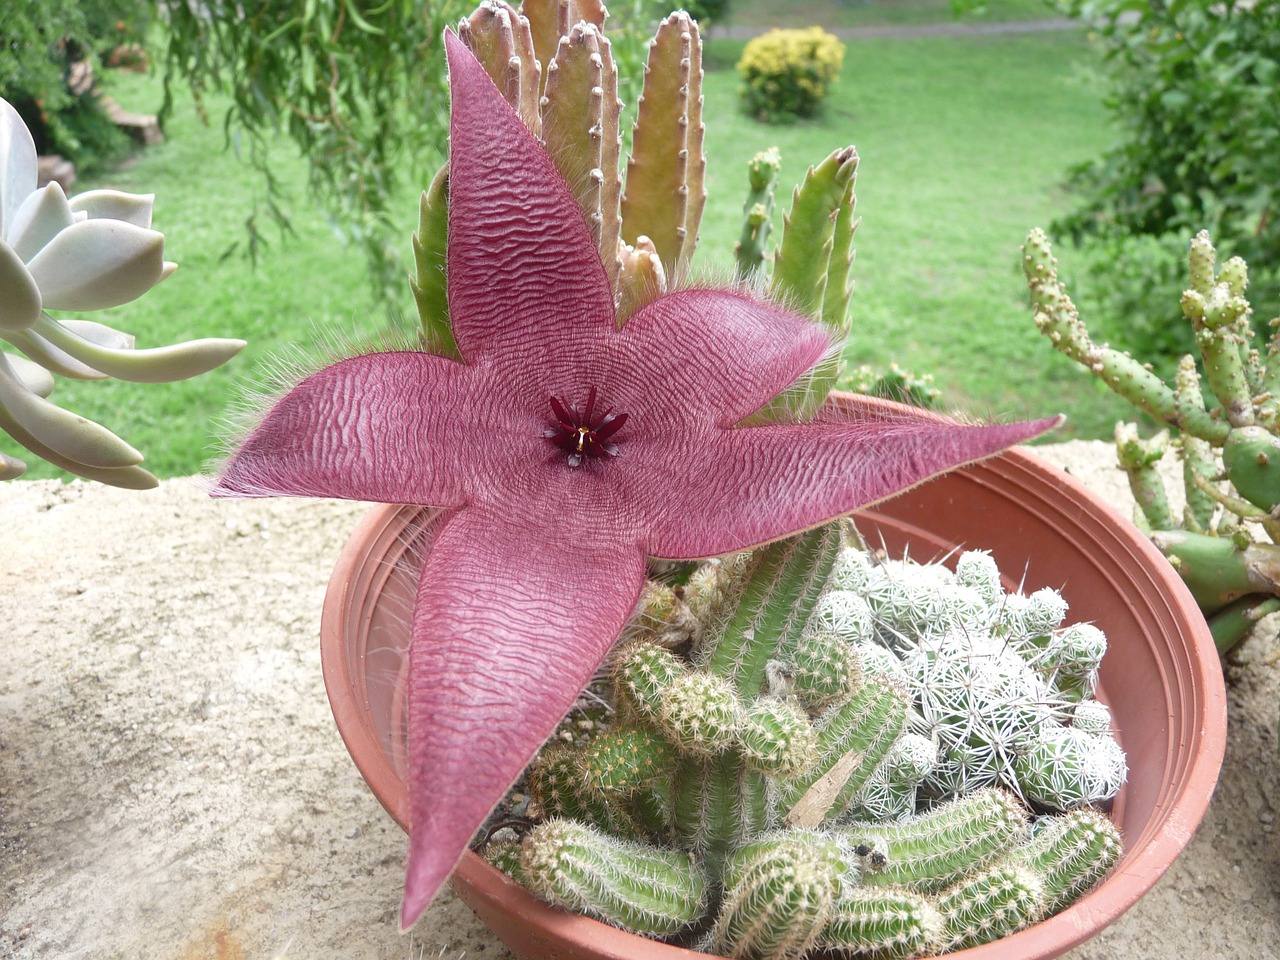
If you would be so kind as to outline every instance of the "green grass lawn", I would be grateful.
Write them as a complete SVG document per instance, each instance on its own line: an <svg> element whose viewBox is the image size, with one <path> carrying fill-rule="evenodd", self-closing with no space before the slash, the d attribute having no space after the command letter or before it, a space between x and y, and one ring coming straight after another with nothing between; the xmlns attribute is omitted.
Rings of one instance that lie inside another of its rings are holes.
<svg viewBox="0 0 1280 960"><path fill-rule="evenodd" d="M887 40L849 43L844 72L822 118L789 126L761 126L738 111L734 63L742 45L719 41L709 46L705 89L710 193L698 262L710 272L728 273L745 188L744 162L756 151L776 143L783 152L786 193L811 164L836 147L854 142L861 154L855 331L850 360L882 364L894 359L916 372L933 372L948 401L981 416L1022 416L1067 411L1073 426L1059 436L1108 434L1111 422L1127 409L1051 350L1033 328L1018 268L1018 247L1028 227L1047 223L1067 203L1056 187L1068 167L1098 152L1107 140L1104 114L1093 92L1075 76L1092 56L1077 33L992 38ZM140 347L197 336L236 336L251 342L242 355L219 371L190 382L165 385L60 382L53 399L110 427L147 454L146 466L162 476L195 472L216 448L220 419L245 385L261 379L275 357L299 347L306 356L324 357L327 341L376 335L386 320L366 289L361 254L340 244L320 209L304 195L302 163L280 144L278 171L295 192L290 209L296 236L274 244L254 270L240 255L221 256L238 239L261 186L253 173L224 148L214 100L214 126L202 127L188 104L179 104L165 142L100 182L77 184L156 193L156 226L167 233L166 256L181 265L173 278L135 302L98 317L137 334ZM130 76L117 81L115 95L131 110L153 109L160 98L156 81ZM405 253L416 213L416 193L403 198ZM30 477L58 474L31 460Z"/></svg>
<svg viewBox="0 0 1280 960"><path fill-rule="evenodd" d="M816 25L828 28L850 28L880 26L911 26L952 22L956 19L949 0L780 0L733 0L726 25L755 27ZM1060 15L1043 0L987 0L982 20L988 22L1053 18Z"/></svg>

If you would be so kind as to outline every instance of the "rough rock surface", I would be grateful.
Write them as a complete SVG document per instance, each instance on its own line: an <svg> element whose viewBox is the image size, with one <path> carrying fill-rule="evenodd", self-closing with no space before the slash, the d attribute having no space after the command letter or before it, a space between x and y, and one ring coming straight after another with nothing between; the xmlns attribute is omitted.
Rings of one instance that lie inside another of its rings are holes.
<svg viewBox="0 0 1280 960"><path fill-rule="evenodd" d="M0 957L187 960L290 957L353 960L507 960L509 953L446 892L407 936L396 930L405 839L365 788L335 731L323 689L316 636L325 580L363 505L316 501L209 501L194 480L172 480L146 495L53 480L0 485ZM1280 673L1274 629L1251 641L1229 670L1231 731L1224 776L1203 827L1171 871L1138 906L1100 937L1070 954L1073 960L1162 957L1280 959L1280 850L1275 819L1280 809L1280 765L1276 749ZM1106 444L1078 442L1040 449L1115 504L1129 497Z"/></svg>

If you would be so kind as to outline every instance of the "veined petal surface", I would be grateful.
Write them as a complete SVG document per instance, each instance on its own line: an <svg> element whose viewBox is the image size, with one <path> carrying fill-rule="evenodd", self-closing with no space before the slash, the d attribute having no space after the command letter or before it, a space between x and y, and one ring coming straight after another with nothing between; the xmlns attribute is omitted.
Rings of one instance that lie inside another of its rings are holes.
<svg viewBox="0 0 1280 960"><path fill-rule="evenodd" d="M886 407L866 398L857 398L841 408L828 403L814 423L751 426L728 429L672 463L672 474L660 484L667 493L649 504L653 521L645 548L650 555L673 559L690 559L722 554L762 544L820 524L895 495L946 471L990 457L1056 427L1061 418L1007 424L964 425L925 411ZM679 484L676 473L684 472L685 482Z"/></svg>
<svg viewBox="0 0 1280 960"><path fill-rule="evenodd" d="M467 507L446 521L425 559L413 621L408 700L412 824L402 924L405 928L418 917L457 863L472 836L582 691L634 610L645 580L644 558L635 548L574 537L574 531L547 526L539 515L502 515Z"/></svg>
<svg viewBox="0 0 1280 960"><path fill-rule="evenodd" d="M275 404L223 468L212 495L254 497L282 495L326 497L385 502L453 506L463 503L466 478L474 464L465 414L479 402L468 403L471 387L460 364L425 353L390 351L340 361L306 378Z"/></svg>
<svg viewBox="0 0 1280 960"><path fill-rule="evenodd" d="M545 152L496 89L480 64L452 32L446 34L451 92L449 215L447 268L449 309L454 336L464 359L470 363L501 347L527 351L531 357L552 348L568 332L614 324L612 291L592 235L570 191Z"/></svg>

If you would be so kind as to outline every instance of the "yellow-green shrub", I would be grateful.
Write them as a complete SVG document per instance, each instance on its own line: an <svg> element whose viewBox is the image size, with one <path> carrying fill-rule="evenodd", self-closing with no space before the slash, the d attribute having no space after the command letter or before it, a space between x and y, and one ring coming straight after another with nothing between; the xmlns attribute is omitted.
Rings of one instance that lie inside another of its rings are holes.
<svg viewBox="0 0 1280 960"><path fill-rule="evenodd" d="M812 115L826 95L830 86L838 76L844 56L844 46L836 37L818 27L805 29L774 29L749 41L736 68L745 81L741 92L749 112L758 119L765 121L784 120L789 117Z"/></svg>

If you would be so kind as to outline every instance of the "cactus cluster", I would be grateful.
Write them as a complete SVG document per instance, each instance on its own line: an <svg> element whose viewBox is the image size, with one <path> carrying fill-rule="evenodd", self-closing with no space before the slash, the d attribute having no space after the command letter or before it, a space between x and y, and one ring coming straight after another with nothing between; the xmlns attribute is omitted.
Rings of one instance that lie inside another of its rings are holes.
<svg viewBox="0 0 1280 960"><path fill-rule="evenodd" d="M706 193L703 144L701 40L696 22L684 11L664 18L650 44L624 185L621 173L621 104L611 43L603 32L607 11L601 0L526 0L517 8L504 0L486 0L458 24L458 33L533 134L541 140L587 217L615 294L619 322L684 279L696 245ZM421 198L419 229L413 240L417 274L413 284L425 346L433 352L458 356L449 329L445 258L447 243L448 171L446 166Z"/></svg>
<svg viewBox="0 0 1280 960"><path fill-rule="evenodd" d="M491 843L486 856L540 897L633 931L729 957L781 960L824 950L839 956L913 957L970 946L1012 933L1070 902L1109 871L1122 849L1116 828L1091 806L1113 796L1124 776L1124 757L1111 736L1107 708L1091 698L1104 638L1087 625L1063 626L1067 605L1052 591L1007 594L989 554L962 553L952 567L871 558L844 520L745 554L700 565L681 588L651 583L636 629L614 654L611 677L616 715L610 728L581 744L547 746L530 771L529 789L540 823L519 843Z"/></svg>
<svg viewBox="0 0 1280 960"><path fill-rule="evenodd" d="M1224 654L1240 641L1262 616L1280 609L1280 396L1280 329L1277 325L1265 353L1257 349L1247 294L1248 272L1245 261L1235 256L1218 267L1211 237L1203 230L1191 241L1189 259L1190 285L1181 298L1181 310L1194 329L1199 356L1184 355L1171 385L1130 354L1094 342L1057 275L1056 262L1043 231L1032 230L1023 249L1023 263L1038 326L1058 351L1085 367L1121 397L1169 429L1145 440L1134 423L1118 423L1115 433L1119 464L1127 473L1138 507L1135 519L1174 566L1209 619L1218 648ZM1156 466L1170 448L1180 454L1186 505L1181 516L1175 516Z"/></svg>

